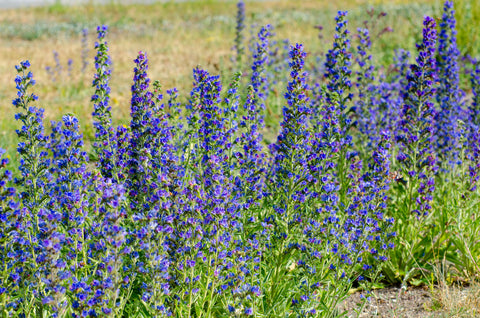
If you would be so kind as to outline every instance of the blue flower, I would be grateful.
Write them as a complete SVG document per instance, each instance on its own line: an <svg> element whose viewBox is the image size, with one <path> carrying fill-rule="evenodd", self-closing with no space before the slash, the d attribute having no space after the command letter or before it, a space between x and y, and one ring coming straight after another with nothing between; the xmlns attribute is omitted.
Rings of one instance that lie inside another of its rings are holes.
<svg viewBox="0 0 480 318"><path fill-rule="evenodd" d="M416 63L410 66L410 71L407 75L407 84L403 97L404 103L402 111L402 115L396 137L400 150L397 157L401 163L405 179L413 181L408 184L416 189L416 194L411 198L406 199L416 203L416 207L411 211L419 215L427 215L431 208L430 203L432 199L431 194L435 188L428 184L433 182L433 176L436 170L436 161L433 146L433 136L435 109L432 98L435 92L434 83L436 76L435 70L436 66L435 58L436 26L434 19L426 17L424 21L423 42L417 45L418 55Z"/></svg>
<svg viewBox="0 0 480 318"><path fill-rule="evenodd" d="M440 107L439 111L435 114L435 132L436 146L439 157L439 161L445 162L450 168L462 162L459 156L460 147L459 143L460 133L460 127L458 127L458 120L462 118L462 98L464 94L459 87L459 71L458 61L460 53L457 47L455 25L456 27L455 13L453 9L453 1L446 1L444 5L444 11L440 25L440 30L438 44L438 53L437 66L438 80L439 84L436 93L436 98Z"/></svg>
<svg viewBox="0 0 480 318"><path fill-rule="evenodd" d="M237 4L236 28L235 31L235 42L234 40L235 45L234 47L236 51L236 58L237 64L240 64L242 60L244 53L244 33L245 23L244 25L245 17L245 4L243 0L239 0Z"/></svg>

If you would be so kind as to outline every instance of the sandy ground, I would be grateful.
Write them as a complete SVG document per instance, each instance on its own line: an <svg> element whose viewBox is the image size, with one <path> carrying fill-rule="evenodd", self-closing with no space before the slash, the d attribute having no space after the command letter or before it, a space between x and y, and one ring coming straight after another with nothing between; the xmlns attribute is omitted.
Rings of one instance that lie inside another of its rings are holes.
<svg viewBox="0 0 480 318"><path fill-rule="evenodd" d="M440 290L435 288L434 292L438 297L433 297L431 292L426 286L418 288L409 287L406 291L396 287L389 287L375 291L373 296L360 315L354 314L353 310L360 301L360 294L358 293L352 295L343 303L341 307L350 311L352 313L347 318L368 318L372 317L393 318L475 318L480 317L480 312L478 294L477 288L469 287L458 288L454 289L450 288L448 294L443 293L443 299L442 306L432 306L439 300Z"/></svg>
<svg viewBox="0 0 480 318"><path fill-rule="evenodd" d="M438 317L438 313L430 312L426 310L427 304L430 300L431 296L428 290L420 288L411 289L404 291L394 287L387 288L375 291L375 295L373 296L371 301L366 307L360 315L360 317L365 318L370 317L415 318ZM352 312L355 307L357 302L360 302L360 294L354 294L343 304ZM348 317L357 317L353 314Z"/></svg>

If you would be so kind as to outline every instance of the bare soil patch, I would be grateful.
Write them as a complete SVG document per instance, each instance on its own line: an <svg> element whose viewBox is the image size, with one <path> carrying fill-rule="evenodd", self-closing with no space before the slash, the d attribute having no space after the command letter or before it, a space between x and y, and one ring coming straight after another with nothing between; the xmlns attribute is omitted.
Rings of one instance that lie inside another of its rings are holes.
<svg viewBox="0 0 480 318"><path fill-rule="evenodd" d="M396 287L389 287L373 291L370 302L365 307L359 317L365 318L370 317L406 318L449 317L466 317L470 318L475 317L480 317L480 288L477 286L473 287L449 287L437 288L432 291L427 287L409 288L407 290ZM358 317L353 311L361 300L360 293L354 293L343 303L344 309L348 309L350 313L349 317Z"/></svg>

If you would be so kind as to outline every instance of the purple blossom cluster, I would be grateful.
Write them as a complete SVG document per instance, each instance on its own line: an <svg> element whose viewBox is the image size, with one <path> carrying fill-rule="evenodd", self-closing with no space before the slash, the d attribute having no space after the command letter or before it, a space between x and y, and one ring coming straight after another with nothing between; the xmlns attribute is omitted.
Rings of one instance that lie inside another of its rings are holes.
<svg viewBox="0 0 480 318"><path fill-rule="evenodd" d="M95 135L91 157L87 152L78 118L66 114L45 133L43 109L32 105L39 99L31 91L35 84L28 60L17 65L15 116L21 127L17 130L19 165L18 170L6 169L9 162L0 148L0 308L6 316L111 317L142 315L154 317L287 317L323 317L338 313L339 303L356 286L369 293L398 249L398 230L435 210L435 178L440 178L437 159L447 163L467 161L468 191L475 192L480 174L479 100L480 72L477 64L472 72L473 99L469 111L470 121L463 132L457 123L465 114L459 82L453 3L446 1L438 45L435 20L425 16L422 42L418 44L415 64L409 64L410 53L398 49L390 78L374 65L370 29L358 29L359 46L352 50L346 11L338 11L333 46L322 60L323 79L312 86L308 71L309 55L302 43L287 47L288 57L271 48L276 45L270 24L260 29L251 62L251 76L245 78L237 71L225 89L221 77L197 66L193 71L193 86L188 101L183 101L175 87L164 92L159 82L150 80L148 55L141 50L133 61L129 124L116 126L112 118L110 79L112 73L106 38L107 26L98 27L92 100ZM265 113L270 109L271 74L283 77L283 60L289 60L279 134L273 144L267 145L263 138ZM242 62L245 3L238 2L236 50L238 63ZM469 141L462 143L460 134L466 134Z"/></svg>
<svg viewBox="0 0 480 318"><path fill-rule="evenodd" d="M474 66L471 72L470 76L470 80L472 88L472 93L473 95L472 102L469 106L469 122L474 125L479 126L480 124L480 65L477 60L473 61Z"/></svg>
<svg viewBox="0 0 480 318"><path fill-rule="evenodd" d="M423 42L417 45L418 55L416 63L410 66L410 71L407 75L407 85L403 97L404 104L396 138L401 147L396 159L401 163L405 179L409 180L409 187L414 187L416 193L410 192L409 204L413 204L417 207L411 211L420 216L428 215L431 208L431 203L433 199L434 183L434 174L437 168L436 156L433 146L433 138L435 110L433 100L435 92L434 83L436 76L435 46L436 42L436 24L433 18L426 17L424 21Z"/></svg>
<svg viewBox="0 0 480 318"><path fill-rule="evenodd" d="M94 119L93 124L95 131L95 142L93 146L100 162L102 175L109 178L116 178L116 168L114 164L115 150L115 134L112 125L110 99L111 90L109 84L111 73L111 59L108 53L108 47L105 39L108 29L107 25L97 27L97 37L98 41L94 44L97 51L95 58L95 66L96 72L94 76L93 84L95 88L95 92L90 99L94 104L94 111L92 115Z"/></svg>
<svg viewBox="0 0 480 318"><path fill-rule="evenodd" d="M447 162L449 166L454 166L460 163L459 152L460 149L459 140L461 132L457 122L462 118L462 98L464 94L459 88L460 74L458 62L460 53L457 47L456 36L457 32L455 28L456 25L455 14L452 1L446 1L444 5L444 11L440 25L440 32L438 36L438 45L437 76L439 84L436 94L437 103L440 107L439 111L435 113L435 131L436 147L441 161Z"/></svg>
<svg viewBox="0 0 480 318"><path fill-rule="evenodd" d="M253 54L253 63L252 68L251 83L260 103L260 109L264 112L266 108L265 102L266 102L269 92L269 79L266 70L270 57L270 39L273 35L272 32L273 28L271 25L263 26L258 34L258 41L256 44L256 49ZM259 118L261 127L264 125L263 116Z"/></svg>
<svg viewBox="0 0 480 318"><path fill-rule="evenodd" d="M235 46L234 46L236 53L236 60L237 64L241 64L244 53L244 44L245 14L245 4L243 0L239 0L237 4L236 28Z"/></svg>
<svg viewBox="0 0 480 318"><path fill-rule="evenodd" d="M89 52L88 41L88 28L84 28L83 30L82 28L82 36L81 43L82 47L81 56L82 64L81 71L83 75L86 71L88 66L88 56Z"/></svg>
<svg viewBox="0 0 480 318"><path fill-rule="evenodd" d="M333 44L333 48L329 50L326 56L325 69L325 78L328 79L326 100L328 104L333 97L334 91L338 96L338 100L340 107L342 113L346 111L348 106L347 103L351 100L353 96L350 90L352 86L352 82L350 77L352 73L351 66L352 53L350 51L350 40L349 36L350 32L347 27L348 21L346 18L348 13L345 11L339 11L335 19L336 20L335 37ZM349 124L349 120L346 118L342 118L342 127Z"/></svg>
<svg viewBox="0 0 480 318"><path fill-rule="evenodd" d="M377 129L376 124L380 121L377 117L382 115L376 107L378 104L374 102L372 96L376 96L375 91L376 87L374 86L375 76L374 77L375 68L372 61L372 55L368 53L371 49L371 42L369 30L359 28L358 31L359 44L357 47L357 56L355 60L359 68L356 73L357 76L355 85L358 91L355 101L354 111L356 114L357 125L360 132L366 136L369 141L366 143L368 148L372 148L371 142L375 142L375 138L379 135Z"/></svg>

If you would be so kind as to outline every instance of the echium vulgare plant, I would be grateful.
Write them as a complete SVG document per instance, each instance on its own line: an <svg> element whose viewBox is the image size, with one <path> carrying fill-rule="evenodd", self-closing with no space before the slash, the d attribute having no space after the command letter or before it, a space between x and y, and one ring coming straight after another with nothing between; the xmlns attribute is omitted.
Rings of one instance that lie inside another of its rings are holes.
<svg viewBox="0 0 480 318"><path fill-rule="evenodd" d="M239 229L237 204L233 194L233 182L226 171L229 167L230 122L222 116L226 113L220 96L221 86L218 76L211 76L206 70L194 69L194 88L191 94L189 124L191 143L182 158L185 169L185 183L174 201L174 207L177 211L172 214L174 230L167 240L169 251L172 301L171 307L174 315L185 316L194 314L198 317L209 317L216 314L223 316L229 314L226 303L220 308L214 305L221 299L231 299L231 291L234 287L235 274L232 270L236 256L233 239ZM196 133L193 129L198 129Z"/></svg>
<svg viewBox="0 0 480 318"><path fill-rule="evenodd" d="M473 191L477 188L477 182L480 177L480 104L480 64L477 60L473 60L473 68L470 75L470 79L473 97L469 107L469 119L467 129L467 134L468 138L467 143L467 157L470 162L469 168L470 186L470 190Z"/></svg>
<svg viewBox="0 0 480 318"><path fill-rule="evenodd" d="M357 47L356 58L356 62L359 68L356 72L357 78L355 85L357 89L357 95L355 99L354 110L357 122L357 126L362 135L362 140L367 147L371 149L373 147L372 143L375 143L374 137L378 136L376 124L379 116L382 116L376 108L375 105L371 105L371 100L375 92L376 87L374 85L375 78L374 74L375 68L372 61L371 48L371 42L369 30L360 28L358 30L359 45Z"/></svg>
<svg viewBox="0 0 480 318"><path fill-rule="evenodd" d="M11 184L12 176L12 172L6 168L9 163L9 159L5 157L5 150L0 148L0 287L0 312L2 316L15 316L14 312L20 308L19 303L22 299L19 299L20 293L19 289L20 285L20 276L22 273L22 263L26 262L25 255L22 250L22 246L26 240L19 234L27 229L25 228L16 190Z"/></svg>
<svg viewBox="0 0 480 318"><path fill-rule="evenodd" d="M237 4L236 28L235 31L235 46L234 46L236 53L236 61L238 66L240 67L242 62L243 57L245 52L244 44L245 38L244 32L245 26L245 4L243 0L239 0Z"/></svg>
<svg viewBox="0 0 480 318"><path fill-rule="evenodd" d="M53 313L61 314L66 311L62 306L66 295L73 317L80 317L92 312L90 306L84 306L83 301L87 302L87 296L82 292L90 287L87 281L96 265L92 260L92 254L88 253L89 245L93 242L89 241L91 230L90 218L91 204L95 199L92 173L87 170L87 155L83 147L83 138L79 131L78 119L70 115L64 115L60 123L52 123L52 132L48 146L53 156L50 170L55 179L55 184L52 188L48 207L52 210L58 211L61 215L60 231L65 234L65 238L61 241L56 238L52 237L56 249L62 248L63 258L58 258L50 268L57 268L49 273L49 284L44 301L51 308ZM50 255L50 263L54 259L54 255Z"/></svg>
<svg viewBox="0 0 480 318"><path fill-rule="evenodd" d="M65 115L59 123L52 122L52 133L49 140L48 147L52 155L52 162L50 170L54 179L50 194L50 199L47 206L52 211L57 211L49 214L49 225L53 224L53 216L59 221L56 228L50 228L51 233L49 237L52 247L48 246L53 251L58 250L57 256L51 252L45 259L48 271L44 282L49 283L45 288L46 293L43 302L50 307L53 313L62 316L67 310L66 302L74 303L76 299L70 292L72 277L81 277L89 271L86 266L88 262L86 237L89 230L88 224L91 183L91 173L87 171L87 154L83 147L83 137L79 130L78 120L70 115Z"/></svg>
<svg viewBox="0 0 480 318"><path fill-rule="evenodd" d="M269 56L269 44L268 39L273 35L268 31L272 28L268 25L263 27L258 35L259 39L259 43L257 43L257 50L254 54L254 61L252 67L252 71L251 82L247 89L247 98L243 105L244 113L240 121L241 134L238 143L241 148L236 154L238 167L240 173L235 182L237 187L242 193L244 208L249 208L252 204L256 206L263 195L264 189L264 174L266 171L266 159L263 151L261 129L264 127L265 93L261 88L263 83L267 82L266 66Z"/></svg>
<svg viewBox="0 0 480 318"><path fill-rule="evenodd" d="M230 266L233 266L229 258L235 259L237 255L229 253L233 245L233 236L237 230L239 224L238 205L232 194L233 190L233 183L225 172L226 167L223 163L229 159L226 151L229 140L225 125L226 121L222 117L221 100L220 96L221 90L221 84L218 76L212 76L203 70L200 97L201 110L200 115L201 122L199 131L201 151L200 169L195 177L197 183L201 184L201 193L198 202L202 211L203 227L203 240L210 248L203 253L208 253L207 267L206 271L207 283L203 284L200 293L208 292L208 299L201 299L207 307L207 312L213 310L213 305L221 290L223 285L233 278L229 275L225 276Z"/></svg>
<svg viewBox="0 0 480 318"><path fill-rule="evenodd" d="M339 105L338 114L341 130L348 130L351 123L348 113L350 110L348 105L354 95L350 91L352 86L351 77L351 63L352 55L350 51L350 33L347 28L348 20L346 20L347 11L339 11L335 18L336 22L336 31L334 37L333 48L329 50L326 56L325 69L324 77L328 80L326 95L326 102L331 104L336 94Z"/></svg>
<svg viewBox="0 0 480 318"><path fill-rule="evenodd" d="M379 279L384 263L388 260L389 250L394 248L393 239L395 235L392 228L395 219L386 216L388 211L390 180L390 160L392 147L390 134L386 131L381 131L379 139L368 161L366 172L357 177L355 189L351 194L353 198L345 211L346 215L342 225L343 229L338 232L342 233L338 237L339 245L349 251L350 260L357 264L350 269L349 276L357 282L369 294L374 283Z"/></svg>
<svg viewBox="0 0 480 318"><path fill-rule="evenodd" d="M255 96L253 86L249 85L247 89L247 99L243 105L245 112L240 121L241 136L235 142L239 148L235 150L235 168L238 173L232 180L234 184L234 197L241 211L238 221L240 237L234 242L234 249L237 256L232 267L228 270L230 278L228 283L233 286L230 297L227 297L228 308L231 315L236 317L243 316L249 316L257 312L260 299L259 277L260 271L261 250L257 230L258 225L257 216L261 208L261 201L263 197L264 189L265 157L261 143L262 136L259 132L258 118L260 109Z"/></svg>
<svg viewBox="0 0 480 318"><path fill-rule="evenodd" d="M265 103L269 94L269 89L270 85L266 68L269 62L270 44L270 39L273 35L272 33L273 27L268 24L262 28L258 34L258 40L253 56L253 60L251 80L251 85L253 86L255 93L258 98L258 102L263 116L260 119L260 124L262 128L264 125L263 114L265 111L266 107Z"/></svg>
<svg viewBox="0 0 480 318"><path fill-rule="evenodd" d="M94 44L97 51L95 58L95 66L96 72L94 76L93 85L95 88L95 93L92 95L91 99L94 104L94 111L92 115L94 119L93 125L95 129L95 140L93 147L98 158L98 164L104 177L111 178L117 178L117 166L115 161L116 149L115 134L112 127L112 121L110 101L110 94L111 90L109 84L111 73L111 59L108 53L108 47L105 38L107 33L108 27L104 25L97 27L97 37L98 41Z"/></svg>
<svg viewBox="0 0 480 318"><path fill-rule="evenodd" d="M480 62L477 60L473 60L473 68L470 74L470 79L472 90L473 97L472 101L469 107L469 122L477 127L480 127Z"/></svg>
<svg viewBox="0 0 480 318"><path fill-rule="evenodd" d="M86 28L82 29L82 33L81 46L82 46L81 55L82 64L81 71L83 75L86 71L88 66L88 60L87 62L89 52L88 43L88 30L89 29Z"/></svg>
<svg viewBox="0 0 480 318"><path fill-rule="evenodd" d="M172 144L173 130L168 121L169 116L165 110L165 106L162 102L163 96L155 83L157 96L148 90L150 81L147 75L148 61L145 53L140 52L135 62L136 66L134 70L134 83L132 87L131 116L131 135L128 162L130 207L134 211L133 219L135 226L135 235L140 254L137 269L143 276L139 277L142 287L142 300L146 305L148 311L154 315L167 315L172 312L167 303L167 299L170 295L170 281L172 277L170 270L170 264L175 257L167 254L177 247L167 244L176 242L172 237L167 237L175 230L172 226L178 207L174 205L181 184L182 170L177 165L177 158Z"/></svg>
<svg viewBox="0 0 480 318"><path fill-rule="evenodd" d="M339 199L344 205L346 201L346 195L350 188L349 184L352 178L351 173L352 168L357 169L358 163L351 164L359 160L356 152L352 152L352 148L353 144L352 137L349 133L352 123L350 102L353 97L351 90L352 85L351 78L351 60L349 31L347 27L348 20L346 20L347 12L339 11L336 17L336 30L332 49L328 51L325 64L325 75L327 82L325 93L325 107L321 111L321 121L316 126L316 133L320 133L320 138L329 137L320 142L320 147L323 147L322 143L326 141L328 145L327 148L332 147L337 148L335 158L333 165L337 171L335 177L339 190Z"/></svg>
<svg viewBox="0 0 480 318"><path fill-rule="evenodd" d="M15 80L17 88L17 98L13 100L13 105L21 111L14 116L16 120L21 121L22 125L21 129L16 131L20 141L17 150L20 155L20 171L22 175L22 179L16 181L24 186L24 190L21 194L22 200L25 206L32 207L37 207L41 205L48 180L48 171L49 161L47 158L46 145L47 137L44 133L44 127L43 123L44 109L29 105L38 99L37 95L28 93L28 89L36 84L32 72L28 71L30 65L29 61L25 61L16 66L18 74Z"/></svg>
<svg viewBox="0 0 480 318"><path fill-rule="evenodd" d="M423 39L422 44L417 44L418 56L415 64L410 65L410 71L407 75L407 86L403 95L403 103L402 114L396 134L396 139L398 147L397 161L401 172L397 189L400 194L399 203L394 212L395 220L395 229L406 248L392 254L392 266L399 274L399 278L409 275L414 275L411 271L415 265L417 260L421 258L424 253L426 246L418 245L422 236L418 232L419 223L425 222L432 209L433 193L435 189L435 181L434 176L437 169L433 136L435 111L433 101L435 90L434 83L436 76L435 49L436 35L435 22L433 18L427 16L424 20Z"/></svg>
<svg viewBox="0 0 480 318"><path fill-rule="evenodd" d="M335 158L327 167L335 167L335 177L337 186L339 186L339 199L342 204L346 206L346 195L350 188L349 184L352 179L351 172L351 168L357 169L358 163L351 164L359 160L357 154L352 151L353 142L352 137L349 133L352 123L351 113L352 108L350 102L353 97L351 90L352 85L351 78L352 71L351 64L352 55L350 51L350 33L347 27L348 20L346 20L347 12L339 11L336 17L336 31L334 37L333 48L329 50L326 56L325 69L325 77L327 81L326 89L323 94L325 106L321 111L320 122L316 124L316 134L320 134L321 139L328 136L328 139L323 139L317 147L323 148L323 143L327 142L327 149L331 147L337 148Z"/></svg>
<svg viewBox="0 0 480 318"><path fill-rule="evenodd" d="M316 277L316 281L310 281L310 289L320 301L310 301L310 305L317 303L315 311L324 316L333 315L339 302L347 295L353 283L368 287L369 283L375 280L378 261L382 255L381 261L386 259L384 252L379 253L380 248L377 244L388 224L380 211L387 206L379 204L386 198L382 194L386 193L388 186L381 184L388 172L389 151L384 149L391 146L380 138L378 145L372 146L374 153L381 152L380 159L368 165L371 170L379 169L374 173L360 174L362 165L356 152L352 151L353 143L349 133L350 121L345 103L351 98L344 94L351 88L349 63L344 62L350 58L348 51L335 51L337 47L347 45L336 43L327 56L326 74L343 74L343 79L333 75L322 94L326 97L319 110L320 116L314 122L315 133L312 148L310 170L320 180L315 187L319 201L304 231L313 247L317 245L317 252L303 259L301 264L308 269L305 265L316 261L316 269L310 277ZM340 13L337 17L337 35L334 39L348 42L347 31L342 17L347 13ZM370 178L374 174L379 174L379 178ZM325 285L329 288L320 288Z"/></svg>
<svg viewBox="0 0 480 318"><path fill-rule="evenodd" d="M134 61L136 65L134 71L133 84L131 88L132 92L131 105L131 120L130 125L131 135L128 156L127 168L128 172L128 192L131 210L142 215L144 208L148 195L148 187L147 183L151 180L149 173L152 160L151 156L153 131L152 130L151 120L153 120L153 94L149 91L150 81L147 75L148 65L147 55L143 52L139 52L138 56Z"/></svg>
<svg viewBox="0 0 480 318"><path fill-rule="evenodd" d="M236 186L241 193L244 208L247 209L254 205L258 205L260 200L263 196L264 188L264 175L266 171L266 160L262 145L262 136L260 132L262 125L262 118L260 105L253 86L249 85L247 89L247 98L243 106L245 113L240 122L240 127L242 131L239 143L241 148L236 154L238 164L238 168L240 173L235 180Z"/></svg>
<svg viewBox="0 0 480 318"><path fill-rule="evenodd" d="M436 93L436 98L440 108L435 117L436 128L435 130L436 146L439 159L439 164L445 169L450 170L462 160L459 157L459 140L461 132L459 130L458 121L462 115L462 93L459 87L459 71L458 61L460 53L459 49L457 48L455 11L453 9L453 1L446 1L444 5L444 11L440 25L440 32L438 36L438 48L437 71L439 84Z"/></svg>
<svg viewBox="0 0 480 318"><path fill-rule="evenodd" d="M52 121L52 131L47 146L52 155L52 162L50 167L50 171L55 180L51 190L56 192L55 198L61 200L57 203L62 206L61 210L66 214L63 217L65 222L64 226L69 230L69 226L74 224L78 221L83 223L86 216L76 216L70 215L72 208L71 204L76 200L77 191L85 187L85 183L88 182L89 174L87 170L88 156L86 152L83 148L84 144L82 135L79 130L79 122L77 118L71 115L64 115L61 122L56 123ZM74 220L77 217L84 219L82 220ZM68 223L73 221L73 224Z"/></svg>
<svg viewBox="0 0 480 318"><path fill-rule="evenodd" d="M29 105L38 99L36 95L27 92L35 83L32 72L28 71L30 64L27 60L16 66L18 74L15 80L17 91L17 98L13 100L13 105L21 111L15 115L16 119L22 123L22 128L16 131L20 140L17 150L20 155L20 170L22 178L15 181L20 185L20 196L22 204L22 221L26 231L18 232L18 240L23 242L21 251L25 260L19 274L24 280L20 282L23 286L22 290L23 296L22 309L27 316L33 310L41 308L41 298L43 274L41 270L41 266L37 265L37 257L42 258L41 254L45 252L45 241L42 235L41 230L45 224L44 220L48 214L47 209L45 208L48 197L48 189L51 182L51 175L48 169L50 162L46 148L47 137L44 133L43 117L44 109Z"/></svg>
<svg viewBox="0 0 480 318"><path fill-rule="evenodd" d="M37 235L39 243L35 251L37 256L36 261L38 271L42 276L42 283L39 293L43 304L53 315L64 316L68 309L68 290L72 275L78 275L78 263L86 264L87 260L85 252L85 236L88 229L86 221L88 217L88 189L90 176L86 169L87 155L83 148L83 138L79 131L78 121L75 117L66 115L60 123L52 122L52 132L47 146L52 155L52 161L49 169L52 176L53 181L49 189L49 199L45 208L40 209L38 214L40 218L40 230Z"/></svg>
<svg viewBox="0 0 480 318"><path fill-rule="evenodd" d="M285 96L287 104L283 109L283 120L281 124L282 129L273 148L274 157L268 182L268 186L272 194L269 198L273 208L272 214L264 217L262 225L269 234L268 251L265 255L265 264L269 279L263 287L265 295L264 310L267 315L282 316L289 312L293 304L300 313L306 310L311 314L315 314L315 308L305 308L305 304L312 295L310 291L310 283L303 279L293 281L285 277L291 277L289 269L301 256L302 252L310 250L302 232L314 207L313 202L317 195L312 185L318 181L310 170L309 165L313 134L308 125L311 111L308 93L307 74L304 69L305 65L306 52L301 44L297 44L290 49L290 79ZM286 295L282 294L285 288L291 289ZM287 287L289 283L295 285Z"/></svg>
<svg viewBox="0 0 480 318"><path fill-rule="evenodd" d="M245 109L249 103L248 98L244 105L245 111L249 114L243 116L239 125L236 119L240 96L238 90L240 84L241 72L234 74L223 102L223 118L219 117L224 128L225 144L221 147L225 149L224 159L222 164L224 178L229 182L232 212L240 208L241 214L237 212L232 220L236 227L232 232L237 239L233 240L229 249L229 258L226 263L221 279L225 283L221 284L222 302L230 315L237 317L251 315L255 310L255 301L259 301L259 295L260 291L257 283L259 272L260 255L259 250L260 245L255 235L256 218L253 216L260 207L259 203L262 198L264 165L262 165L264 156L261 145L261 137L257 132L260 107L256 104L249 107L249 111ZM249 94L253 101L253 87L249 85ZM238 138L236 133L240 126L242 133Z"/></svg>
<svg viewBox="0 0 480 318"><path fill-rule="evenodd" d="M407 76L407 88L403 97L404 101L400 123L396 138L400 148L397 158L401 165L404 177L407 182L407 197L405 202L408 206L407 210L419 216L426 216L431 208L430 203L434 186L434 173L436 169L436 161L432 146L433 134L433 119L435 111L432 99L435 92L434 83L436 76L435 69L436 65L434 57L436 37L435 22L431 17L426 17L424 22L423 37L423 42L417 46L419 54L415 64L410 65L411 71Z"/></svg>
<svg viewBox="0 0 480 318"><path fill-rule="evenodd" d="M115 183L110 180L96 176L92 181L93 185L92 193L97 193L90 204L91 217L86 246L88 258L88 274L81 277L75 277L70 287L70 291L74 294L75 301L72 306L76 317L93 316L119 316L123 312L125 305L129 298L133 280L127 268L134 260L130 258L132 248L127 245L127 231L125 227L126 212L125 205L125 191L123 185Z"/></svg>

